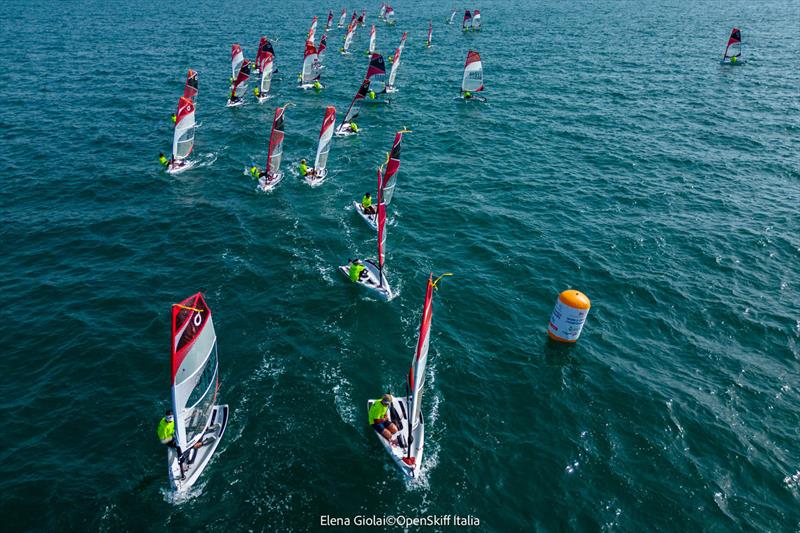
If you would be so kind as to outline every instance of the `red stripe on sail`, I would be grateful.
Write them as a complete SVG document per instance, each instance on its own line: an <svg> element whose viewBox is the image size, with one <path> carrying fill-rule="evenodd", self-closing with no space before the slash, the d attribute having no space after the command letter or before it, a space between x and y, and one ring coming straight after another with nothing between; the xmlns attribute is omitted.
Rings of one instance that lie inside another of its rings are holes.
<svg viewBox="0 0 800 533"><path fill-rule="evenodd" d="M186 355L193 345L195 340L203 330L211 315L210 310L204 300L202 293L198 293L177 304L173 304L172 311L171 360L172 364L171 377L173 385L176 374Z"/></svg>
<svg viewBox="0 0 800 533"><path fill-rule="evenodd" d="M399 169L400 163L400 155L401 149L402 133L398 132L395 137L393 145L390 153L386 171L384 175L383 186L387 185L394 174L396 174Z"/></svg>
<svg viewBox="0 0 800 533"><path fill-rule="evenodd" d="M308 57L310 55L316 54L317 52L316 47L309 41L307 41L305 50L304 55L304 59Z"/></svg>
<svg viewBox="0 0 800 533"><path fill-rule="evenodd" d="M270 52L266 52L263 56L260 64L258 65L259 69L262 73L267 71L267 67L271 68L273 61L273 56Z"/></svg>
<svg viewBox="0 0 800 533"><path fill-rule="evenodd" d="M322 126L320 132L320 139L326 130L332 127L335 121L336 116L335 107L333 106L327 106L326 113L324 117Z"/></svg>
<svg viewBox="0 0 800 533"><path fill-rule="evenodd" d="M319 47L317 51L318 54L322 54L323 52L327 47L327 35L323 34L320 41Z"/></svg>
<svg viewBox="0 0 800 533"><path fill-rule="evenodd" d="M741 33L739 29L737 28L733 28L731 32L731 33L727 46L730 46L731 44L740 43L741 41Z"/></svg>
<svg viewBox="0 0 800 533"><path fill-rule="evenodd" d="M250 75L250 60L244 59L236 79L233 86L232 93L235 97L237 88L243 83L249 79Z"/></svg>
<svg viewBox="0 0 800 533"><path fill-rule="evenodd" d="M184 117L194 112L195 108L194 104L191 99L182 96L179 100L178 106L176 114L176 125L179 124Z"/></svg>
<svg viewBox="0 0 800 533"><path fill-rule="evenodd" d="M198 92L198 84L197 73L191 69L189 69L183 95L185 98L194 99Z"/></svg>
<svg viewBox="0 0 800 533"><path fill-rule="evenodd" d="M240 45L236 44L233 44L232 46L231 59L233 60L236 56L237 55L242 52Z"/></svg>
<svg viewBox="0 0 800 533"><path fill-rule="evenodd" d="M264 45L266 44L267 40L265 36L262 36L260 39L257 51L257 55L255 61L256 64L259 69L263 61L265 53L267 53Z"/></svg>
<svg viewBox="0 0 800 533"><path fill-rule="evenodd" d="M370 79L372 76L376 75L385 74L385 63L383 58L380 54L374 53L370 56L370 60L366 76L366 79Z"/></svg>
<svg viewBox="0 0 800 533"><path fill-rule="evenodd" d="M467 26L466 25L467 21L471 20L472 17L470 11L466 9L462 23L462 28Z"/></svg>

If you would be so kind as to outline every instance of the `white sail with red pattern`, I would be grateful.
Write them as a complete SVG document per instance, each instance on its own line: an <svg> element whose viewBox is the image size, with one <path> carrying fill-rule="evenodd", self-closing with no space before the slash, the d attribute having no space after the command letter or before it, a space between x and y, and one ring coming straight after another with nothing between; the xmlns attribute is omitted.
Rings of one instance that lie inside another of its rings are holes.
<svg viewBox="0 0 800 533"><path fill-rule="evenodd" d="M244 56L241 48L239 44L233 44L232 47L231 58L232 56L232 73L231 78L235 79L244 60Z"/></svg>
<svg viewBox="0 0 800 533"><path fill-rule="evenodd" d="M472 29L475 30L480 30L481 22L481 16L480 11L476 9L476 10L473 11L472 24Z"/></svg>
<svg viewBox="0 0 800 533"><path fill-rule="evenodd" d="M408 133L408 130L402 130L397 132L390 152L388 156L386 170L380 187L383 198L383 202L387 205L390 204L396 187L397 175L400 165L400 158L402 137L404 133Z"/></svg>
<svg viewBox="0 0 800 533"><path fill-rule="evenodd" d="M465 10L464 19L463 17L462 25L462 29L465 29L464 30L468 28L468 22L471 26L472 16L469 10Z"/></svg>
<svg viewBox="0 0 800 533"><path fill-rule="evenodd" d="M315 36L317 25L317 16L314 16L312 22L310 29L307 36L307 41L310 42L313 46L315 43Z"/></svg>
<svg viewBox="0 0 800 533"><path fill-rule="evenodd" d="M276 108L270 137L270 141L266 166L266 173L269 178L279 174L283 151L284 133L284 115L286 106Z"/></svg>
<svg viewBox="0 0 800 533"><path fill-rule="evenodd" d="M194 145L196 121L195 118L195 106L191 99L184 97L180 97L176 115L176 121L174 129L173 146L173 161L180 161L186 159L191 153Z"/></svg>
<svg viewBox="0 0 800 533"><path fill-rule="evenodd" d="M218 386L218 368L216 335L210 311L200 292L172 306L172 339L171 346L172 372L171 376L173 413L175 417L175 441L180 448L185 450L200 439L208 424L215 404Z"/></svg>
<svg viewBox="0 0 800 533"><path fill-rule="evenodd" d="M483 81L483 75L482 62L479 54L477 51L469 50L465 64L462 82L462 92L478 92L484 90Z"/></svg>
<svg viewBox="0 0 800 533"><path fill-rule="evenodd" d="M301 79L302 84L309 84L321 77L318 71L314 66L318 59L317 51L314 45L311 41L307 41L305 51Z"/></svg>
<svg viewBox="0 0 800 533"><path fill-rule="evenodd" d="M376 48L376 28L374 24L371 27L370 33L369 46L368 52L369 54L373 54L375 52Z"/></svg>
<svg viewBox="0 0 800 533"><path fill-rule="evenodd" d="M259 91L259 97L264 97L269 93L271 86L271 81L273 73L273 54L269 52L266 52L259 66L261 74Z"/></svg>
<svg viewBox="0 0 800 533"><path fill-rule="evenodd" d="M342 12L338 23L338 27L340 28L344 27L347 12L345 7L344 9L343 7Z"/></svg>
<svg viewBox="0 0 800 533"><path fill-rule="evenodd" d="M325 31L327 31L332 27L333 15L332 10L329 10L329 11L325 27Z"/></svg>
<svg viewBox="0 0 800 533"><path fill-rule="evenodd" d="M432 320L432 297L434 285L431 272L427 285L425 299L422 314L417 348L409 371L408 382L411 399L409 407L409 419L410 431L421 422L421 406L430 339L430 331Z"/></svg>
<svg viewBox="0 0 800 533"><path fill-rule="evenodd" d="M336 116L336 111L334 106L327 106L325 114L320 132L318 146L314 166L315 173L319 175L323 174L326 169L328 157L330 151L332 139L334 132Z"/></svg>
<svg viewBox="0 0 800 533"><path fill-rule="evenodd" d="M343 52L348 52L350 45L351 45L355 29L356 26L354 22L351 22L347 30L343 47Z"/></svg>
<svg viewBox="0 0 800 533"><path fill-rule="evenodd" d="M400 60L404 46L406 38L406 32L404 32L399 45L395 52L392 65L387 83L387 87L394 87L397 70L400 64Z"/></svg>
<svg viewBox="0 0 800 533"><path fill-rule="evenodd" d="M430 48L432 41L432 20L429 20L429 27L427 37L427 41L426 45Z"/></svg>

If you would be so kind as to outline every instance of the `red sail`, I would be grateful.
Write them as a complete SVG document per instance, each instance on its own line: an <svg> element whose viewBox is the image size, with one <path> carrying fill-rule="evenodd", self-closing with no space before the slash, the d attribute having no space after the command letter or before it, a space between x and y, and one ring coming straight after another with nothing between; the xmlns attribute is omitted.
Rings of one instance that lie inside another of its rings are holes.
<svg viewBox="0 0 800 533"><path fill-rule="evenodd" d="M323 34L320 41L319 47L317 51L318 55L321 55L327 47L327 34Z"/></svg>
<svg viewBox="0 0 800 533"><path fill-rule="evenodd" d="M373 53L370 58L367 73L365 78L369 80L372 76L377 75L385 74L385 63L381 54Z"/></svg>
<svg viewBox="0 0 800 533"><path fill-rule="evenodd" d="M195 111L195 107L191 99L184 97L179 98L179 102L176 114L176 125L180 123L185 116Z"/></svg>
<svg viewBox="0 0 800 533"><path fill-rule="evenodd" d="M462 23L462 28L466 28L467 23L469 20L470 22L472 17L470 11L466 9Z"/></svg>
<svg viewBox="0 0 800 533"><path fill-rule="evenodd" d="M381 270L384 264L385 256L386 233L385 229L386 217L386 207L384 203L380 202L378 205L377 217L378 227L378 265Z"/></svg>
<svg viewBox="0 0 800 533"><path fill-rule="evenodd" d="M741 42L741 33L739 29L737 28L733 28L731 32L731 33L727 46L729 46L732 44Z"/></svg>
<svg viewBox="0 0 800 533"><path fill-rule="evenodd" d="M172 317L171 358L172 362L171 377L173 383L177 372L187 353L191 348L195 340L202 331L211 315L210 310L204 300L202 293L198 293L172 306Z"/></svg>

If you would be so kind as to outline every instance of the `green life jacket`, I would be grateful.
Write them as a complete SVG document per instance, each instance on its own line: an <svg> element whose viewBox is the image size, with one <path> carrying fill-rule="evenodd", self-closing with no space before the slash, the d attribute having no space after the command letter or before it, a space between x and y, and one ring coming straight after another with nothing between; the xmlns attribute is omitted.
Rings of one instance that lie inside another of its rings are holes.
<svg viewBox="0 0 800 533"><path fill-rule="evenodd" d="M350 127L351 131L358 133L358 127L356 123L352 122L351 121Z"/></svg>
<svg viewBox="0 0 800 533"><path fill-rule="evenodd" d="M166 157L164 156L160 156L159 158L159 162L164 166L168 166L169 163Z"/></svg>
<svg viewBox="0 0 800 533"><path fill-rule="evenodd" d="M250 172L253 177L259 177L259 172L258 167L254 166L250 168Z"/></svg>
<svg viewBox="0 0 800 533"><path fill-rule="evenodd" d="M174 421L168 422L164 416L160 421L157 430L157 437L162 441L168 441L173 438L175 430L175 426Z"/></svg>
<svg viewBox="0 0 800 533"><path fill-rule="evenodd" d="M349 276L352 282L359 282L361 272L366 269L362 264L351 263L349 270Z"/></svg>
<svg viewBox="0 0 800 533"><path fill-rule="evenodd" d="M388 410L388 406L384 406L381 401L383 399L379 398L373 404L370 408L368 413L369 419L369 423L372 424L378 419L383 419L387 417Z"/></svg>
<svg viewBox="0 0 800 533"><path fill-rule="evenodd" d="M305 163L301 163L299 167L299 169L301 177L302 177L306 176L308 171L308 167Z"/></svg>
<svg viewBox="0 0 800 533"><path fill-rule="evenodd" d="M372 200L371 197L365 195L362 200L361 204L363 209L369 208L372 204Z"/></svg>

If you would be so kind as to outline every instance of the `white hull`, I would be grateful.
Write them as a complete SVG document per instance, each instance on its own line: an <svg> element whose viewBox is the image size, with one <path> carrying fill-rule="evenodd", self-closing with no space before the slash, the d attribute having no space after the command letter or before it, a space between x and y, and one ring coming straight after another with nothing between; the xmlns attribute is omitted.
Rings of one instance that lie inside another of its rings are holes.
<svg viewBox="0 0 800 533"><path fill-rule="evenodd" d="M315 89L313 84L308 84L307 83L299 85L299 88L305 90L310 90ZM320 84L320 89L324 89L324 85Z"/></svg>
<svg viewBox="0 0 800 533"><path fill-rule="evenodd" d="M274 190L277 185L281 182L284 176L283 172L279 172L273 175L271 180L267 180L266 176L259 178L259 184L258 188L264 192L268 192Z"/></svg>
<svg viewBox="0 0 800 533"><path fill-rule="evenodd" d="M368 275L366 279L358 280L357 284L377 293L381 297L387 300L392 298L392 294L391 289L385 276L372 261L366 260L361 262L366 268ZM339 266L339 269L349 281L349 265Z"/></svg>
<svg viewBox="0 0 800 533"><path fill-rule="evenodd" d="M396 87L387 85L385 91L386 93L391 94L398 92L398 90Z"/></svg>
<svg viewBox="0 0 800 533"><path fill-rule="evenodd" d="M350 136L358 134L350 129L350 123L341 123L337 128L335 132L335 136L340 137L345 137Z"/></svg>
<svg viewBox="0 0 800 533"><path fill-rule="evenodd" d="M270 94L265 95L267 96L261 96L257 97L257 101L260 105L261 104L272 98L272 95Z"/></svg>
<svg viewBox="0 0 800 533"><path fill-rule="evenodd" d="M181 173L195 166L197 163L196 161L188 160L182 160L184 161L171 163L166 170L167 173L173 175Z"/></svg>
<svg viewBox="0 0 800 533"><path fill-rule="evenodd" d="M392 405L394 412L390 409L389 416L391 421L398 427L398 431L393 437L399 440L398 445L393 445L373 429L377 437L394 462L407 478L415 478L419 476L424 447L424 423L421 416L418 424L412 431L412 442L409 455L408 440L408 397L399 398L395 397ZM409 465L404 459L410 456L413 460L413 465ZM370 399L367 404L368 411L375 401Z"/></svg>
<svg viewBox="0 0 800 533"><path fill-rule="evenodd" d="M316 187L320 185L324 182L328 175L327 169L323 169L321 173L317 174L316 170L313 175L309 176L308 175L304 177L306 183L312 187Z"/></svg>
<svg viewBox="0 0 800 533"><path fill-rule="evenodd" d="M182 475L176 449L168 448L168 463L170 483L175 492L182 492L188 490L197 480L209 462L215 451L227 426L229 411L228 405L216 405L213 410L209 423L199 442L203 442L202 446L184 451L184 471Z"/></svg>
<svg viewBox="0 0 800 533"><path fill-rule="evenodd" d="M229 99L226 105L226 107L236 107L240 106L244 104L244 100L242 99L237 100L239 101L233 101Z"/></svg>
<svg viewBox="0 0 800 533"><path fill-rule="evenodd" d="M353 203L355 210L361 217L373 230L377 231L377 213L368 214L364 212L362 207L360 203L354 200Z"/></svg>

